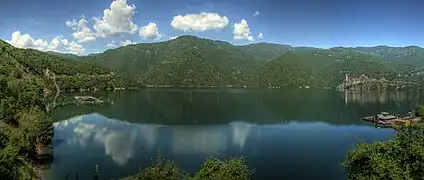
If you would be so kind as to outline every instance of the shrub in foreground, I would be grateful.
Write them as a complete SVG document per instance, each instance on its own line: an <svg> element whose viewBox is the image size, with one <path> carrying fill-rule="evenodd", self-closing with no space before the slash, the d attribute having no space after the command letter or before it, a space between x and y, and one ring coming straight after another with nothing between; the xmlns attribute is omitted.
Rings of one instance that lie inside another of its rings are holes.
<svg viewBox="0 0 424 180"><path fill-rule="evenodd" d="M408 127L400 127L397 133L393 139L386 142L378 142L371 144L359 143L356 149L349 151L346 159L343 163L348 179L355 180L378 180L382 179L405 180L409 180L422 179L424 176L424 127L421 125L412 125Z"/></svg>
<svg viewBox="0 0 424 180"><path fill-rule="evenodd" d="M183 179L188 180L234 180L234 179L241 180L245 180L249 179L251 172L245 163L245 160L242 158L233 158L225 161L217 159L210 159L205 162L197 173L193 175L187 173L181 169L172 161L163 159L160 155L158 157L153 165L153 166L143 169L138 172L134 175L121 180L179 180Z"/></svg>

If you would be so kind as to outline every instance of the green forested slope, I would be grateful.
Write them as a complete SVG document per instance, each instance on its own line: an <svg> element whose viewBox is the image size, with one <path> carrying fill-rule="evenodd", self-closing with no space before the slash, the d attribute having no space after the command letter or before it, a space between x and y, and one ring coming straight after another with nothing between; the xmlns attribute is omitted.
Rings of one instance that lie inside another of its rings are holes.
<svg viewBox="0 0 424 180"><path fill-rule="evenodd" d="M109 69L103 68L91 62L77 61L65 58L61 56L30 49L25 49L15 48L5 42L0 40L2 47L0 51L1 63L0 71L7 75L19 73L16 71L20 71L32 74L32 75L46 78L46 70L48 70L50 75L54 77L61 89L65 91L69 90L90 89L94 88L101 89L114 86L115 75ZM48 88L54 88L53 86Z"/></svg>
<svg viewBox="0 0 424 180"><path fill-rule="evenodd" d="M182 36L176 39L164 42L154 43L145 43L127 46L109 50L95 56L87 56L82 59L95 63L118 72L124 73L135 79L141 85L200 86L285 86L297 87L302 86L321 86L333 87L341 83L346 73L353 76L366 75L372 78L398 79L402 77L411 76L412 72L421 72L419 68L424 69L424 63L420 66L416 65L412 66L410 62L424 61L419 55L413 55L403 56L406 60L396 61L390 59L391 55L384 51L385 57L377 53L371 53L369 49L357 48L346 48L340 47L325 49L306 47L293 47L285 45L266 43L260 43L241 46L236 46L224 41L217 41L199 38L192 36Z"/></svg>
<svg viewBox="0 0 424 180"><path fill-rule="evenodd" d="M53 134L51 126L51 119L47 117L46 104L46 99L43 92L44 88L49 87L51 82L47 79L38 76L39 72L36 70L26 66L27 63L21 64L22 60L31 57L24 57L18 60L13 57L17 55L15 52L15 48L0 40L0 179L35 179L37 175L33 165L35 159L36 145L49 145Z"/></svg>
<svg viewBox="0 0 424 180"><path fill-rule="evenodd" d="M207 86L211 87L244 86L279 86L296 87L303 86L334 87L341 83L346 73L353 76L366 75L372 78L394 80L422 82L422 77L424 70L424 62L423 49L415 46L401 47L393 47L383 46L350 48L338 47L327 49L323 49L308 47L293 47L286 45L267 43L260 43L241 46L236 46L224 41L218 41L189 36L182 36L173 40L162 42L136 44L108 50L103 53L82 57L77 60L61 61L66 57L43 53L33 50L27 50L15 49L10 55L19 61L20 57L38 57L20 62L33 70L39 72L47 67L51 67L56 74L62 74L60 84L67 89L90 88L94 86L99 89L111 87L145 86L149 85L158 86L173 86L192 87ZM116 72L112 77L111 71ZM285 53L291 53L285 57Z"/></svg>
<svg viewBox="0 0 424 180"><path fill-rule="evenodd" d="M205 83L216 84L224 84L237 82L242 78L239 74L247 74L248 70L258 65L261 61L246 61L247 57L246 53L237 47L225 42L208 40L190 36L185 36L166 42L131 45L107 51L96 56L90 57L85 57L86 61L91 61L103 66L132 76L138 77L138 81L144 84L172 85L173 84L191 81L193 85ZM218 80L222 78L223 82L213 82L209 79L214 79Z"/></svg>

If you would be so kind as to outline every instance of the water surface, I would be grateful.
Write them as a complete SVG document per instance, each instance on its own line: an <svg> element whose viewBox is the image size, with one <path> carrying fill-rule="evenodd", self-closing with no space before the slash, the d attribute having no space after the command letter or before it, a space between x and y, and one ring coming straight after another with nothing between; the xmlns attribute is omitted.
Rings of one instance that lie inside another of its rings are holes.
<svg viewBox="0 0 424 180"><path fill-rule="evenodd" d="M84 105L63 107L57 110L54 115L55 121L55 161L44 173L45 178L49 180L63 179L68 172L71 179L78 172L80 179L91 179L95 163L100 165L101 179L124 177L141 168L149 166L159 150L167 158L173 159L181 167L190 172L195 172L206 158L212 157L225 158L243 155L247 160L248 166L255 169L254 179L294 179L298 180L327 179L345 179L341 165L347 151L352 148L357 141L364 141L368 142L386 140L393 136L394 131L390 129L378 129L364 122L359 121L360 117L374 114L380 111L405 113L421 102L421 94L409 92L346 94L332 91L310 90L255 90L237 89L215 90L206 89L202 90L148 89L144 90L108 93L98 93L93 95L112 101L114 103L92 106Z"/></svg>

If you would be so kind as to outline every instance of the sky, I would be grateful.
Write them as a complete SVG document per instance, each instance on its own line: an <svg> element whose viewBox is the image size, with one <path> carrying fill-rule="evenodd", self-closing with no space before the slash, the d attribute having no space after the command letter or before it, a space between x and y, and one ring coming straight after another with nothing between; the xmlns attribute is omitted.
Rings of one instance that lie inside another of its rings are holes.
<svg viewBox="0 0 424 180"><path fill-rule="evenodd" d="M266 42L284 44L295 46L309 46L323 48L327 48L339 46L374 46L378 45L401 46L417 45L424 47L424 1L420 0L271 0L0 0L0 38L17 47L84 55L131 44L166 41L182 35L192 35L211 39L227 41L236 45L243 45L251 43Z"/></svg>

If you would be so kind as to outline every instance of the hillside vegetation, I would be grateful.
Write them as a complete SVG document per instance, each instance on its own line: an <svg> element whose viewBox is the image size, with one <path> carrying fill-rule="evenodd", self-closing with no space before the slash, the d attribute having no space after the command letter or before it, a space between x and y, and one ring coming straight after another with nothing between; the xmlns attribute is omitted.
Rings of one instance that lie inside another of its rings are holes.
<svg viewBox="0 0 424 180"><path fill-rule="evenodd" d="M349 48L339 47L324 49L309 47L294 47L286 45L267 43L259 43L240 46L236 46L227 42L205 39L192 36L181 36L173 40L162 42L136 44L108 50L102 53L80 57L67 54L53 53L42 53L38 51L13 48L9 55L32 70L39 74L47 67L56 74L60 74L57 79L61 87L72 90L87 89L108 89L116 87L135 87L152 86L177 87L303 87L334 88L342 83L345 74L357 77L361 75L376 79L386 79L390 82L405 82L409 81L422 84L424 72L424 49L415 46L401 47L391 47L385 46ZM24 60L20 57L32 57L28 60Z"/></svg>
<svg viewBox="0 0 424 180"><path fill-rule="evenodd" d="M1 60L0 73L9 74L9 73L13 74L19 73L16 71L29 72L33 75L43 77L47 75L55 79L55 81L59 86L62 91L71 91L103 89L126 86L135 86L131 79L120 73L115 73L111 70L100 66L92 62L82 61L79 56L74 56L71 58L61 54L48 52L49 53L41 52L36 50L15 48L6 42L0 40L1 47L0 52ZM56 87L48 87L50 91ZM78 61L74 59L78 57Z"/></svg>
<svg viewBox="0 0 424 180"><path fill-rule="evenodd" d="M301 86L322 87L334 87L341 83L346 73L354 76L365 75L376 79L385 78L391 80L396 79L422 81L416 77L424 66L423 49L415 47L395 48L390 47L354 48L346 48L340 47L325 49L306 47L293 47L285 45L266 43L260 43L241 46L236 46L224 41L217 41L190 36L182 36L173 40L155 43L144 43L107 50L106 52L92 56L81 57L85 61L94 63L117 72L124 73L136 80L139 85L168 86L197 86L225 86L260 86L297 87Z"/></svg>

